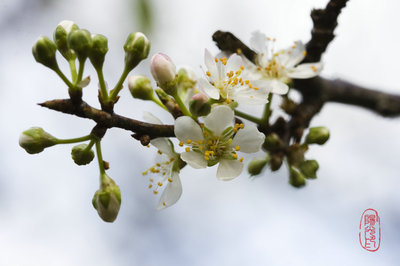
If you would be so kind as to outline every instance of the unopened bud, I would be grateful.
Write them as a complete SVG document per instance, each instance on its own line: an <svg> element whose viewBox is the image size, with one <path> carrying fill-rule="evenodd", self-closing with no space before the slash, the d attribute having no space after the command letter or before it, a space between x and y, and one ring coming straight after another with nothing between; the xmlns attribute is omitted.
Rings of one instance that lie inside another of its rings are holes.
<svg viewBox="0 0 400 266"><path fill-rule="evenodd" d="M125 68L130 71L131 70L139 64L139 62L146 58L147 58L148 55L150 50L150 43L146 36L142 33L140 32L136 32L128 35L128 37L124 45L125 55Z"/></svg>
<svg viewBox="0 0 400 266"><path fill-rule="evenodd" d="M94 34L91 36L92 40L92 47L90 51L89 58L92 64L96 70L100 69L103 67L104 59L105 61L105 56L108 51L108 41L106 37L100 34Z"/></svg>
<svg viewBox="0 0 400 266"><path fill-rule="evenodd" d="M209 114L211 110L211 103L210 103L208 98L206 95L199 93L197 94L195 94L191 99L189 103L189 109L192 114L196 116L205 116Z"/></svg>
<svg viewBox="0 0 400 266"><path fill-rule="evenodd" d="M68 47L68 43L67 41L69 33L75 30L79 29L79 28L73 21L65 20L59 23L55 30L53 35L53 39L57 47L57 48L63 56L65 58L68 60L75 59L75 53Z"/></svg>
<svg viewBox="0 0 400 266"><path fill-rule="evenodd" d="M249 162L248 167L248 171L251 176L258 175L259 175L264 168L268 162L268 159L266 158L254 158Z"/></svg>
<svg viewBox="0 0 400 266"><path fill-rule="evenodd" d="M277 134L273 133L272 133L267 136L266 137L263 146L266 150L270 151L274 151L277 150L282 147L283 143L279 136Z"/></svg>
<svg viewBox="0 0 400 266"><path fill-rule="evenodd" d="M293 186L298 188L304 186L305 186L306 182L305 176L303 175L299 169L293 166L290 166L290 170L289 183Z"/></svg>
<svg viewBox="0 0 400 266"><path fill-rule="evenodd" d="M104 184L102 179L102 184L101 189L97 190L92 200L92 204L97 211L102 220L106 222L112 222L116 219L119 212L120 207L121 203L121 196L120 189L111 178L104 174L102 178L104 178L107 183L108 184Z"/></svg>
<svg viewBox="0 0 400 266"><path fill-rule="evenodd" d="M271 171L275 171L279 170L283 162L283 156L279 154L273 154L270 159L270 163L269 161Z"/></svg>
<svg viewBox="0 0 400 266"><path fill-rule="evenodd" d="M52 146L56 144L57 144L57 139L48 133L43 130L42 128L37 127L33 127L21 133L19 140L19 145L27 151L28 153L33 154L42 152L45 148Z"/></svg>
<svg viewBox="0 0 400 266"><path fill-rule="evenodd" d="M88 30L78 29L71 32L70 33L67 40L69 48L73 49L77 56L79 61L84 61L89 55L90 54L93 42L90 34Z"/></svg>
<svg viewBox="0 0 400 266"><path fill-rule="evenodd" d="M325 143L329 138L330 134L328 129L325 127L314 127L309 129L309 132L306 137L305 143L310 144L317 144L321 145Z"/></svg>
<svg viewBox="0 0 400 266"><path fill-rule="evenodd" d="M87 149L88 145L86 144L81 144L73 147L71 153L72 158L77 165L85 165L89 163L93 160L94 156L94 152L90 149Z"/></svg>
<svg viewBox="0 0 400 266"><path fill-rule="evenodd" d="M170 95L174 94L176 91L176 84L174 84L175 79L176 75L176 68L174 64L170 58L166 55L162 53L158 53L153 56L151 60L151 64L150 69L154 79L156 80L158 86L159 86Z"/></svg>
<svg viewBox="0 0 400 266"><path fill-rule="evenodd" d="M181 67L178 71L177 76L177 80L178 86L184 90L186 90L190 88L193 88L197 81L197 78L195 73L193 69L189 67Z"/></svg>
<svg viewBox="0 0 400 266"><path fill-rule="evenodd" d="M299 167L301 171L305 176L307 178L313 179L317 178L316 173L319 167L319 165L317 161L315 160L307 160L303 162L302 162Z"/></svg>
<svg viewBox="0 0 400 266"><path fill-rule="evenodd" d="M58 66L56 58L56 54L57 46L48 38L44 36L40 36L32 48L32 52L34 57L37 62L42 64L54 70L58 69Z"/></svg>
<svg viewBox="0 0 400 266"><path fill-rule="evenodd" d="M132 96L139 99L146 100L151 100L154 98L154 94L151 82L147 77L137 75L139 76L130 76L128 79L128 86Z"/></svg>

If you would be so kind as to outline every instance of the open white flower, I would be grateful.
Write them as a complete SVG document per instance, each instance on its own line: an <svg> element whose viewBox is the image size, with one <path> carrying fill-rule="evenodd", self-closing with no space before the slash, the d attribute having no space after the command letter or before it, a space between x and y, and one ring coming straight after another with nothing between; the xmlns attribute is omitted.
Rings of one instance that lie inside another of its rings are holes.
<svg viewBox="0 0 400 266"><path fill-rule="evenodd" d="M179 154L176 153L171 142L168 138L157 138L151 140L150 144L156 147L158 150L159 157L156 164L142 173L143 175L154 174L149 178L149 182L148 188L152 190L155 195L159 194L159 190L164 189L160 198L157 208L159 210L163 209L172 205L178 201L182 193L182 187L179 175L180 170L178 164L179 158ZM150 113L145 113L144 118L146 121L157 124L162 124L161 121Z"/></svg>
<svg viewBox="0 0 400 266"><path fill-rule="evenodd" d="M263 143L265 138L264 134L260 133L255 126L251 125L244 127L243 123L233 125L234 112L227 106L222 105L213 108L210 114L204 118L204 124L198 125L192 118L185 116L179 117L175 122L175 135L180 141L180 146L186 145L185 152L181 154L181 159L186 162L192 167L197 169L212 166L218 163L217 178L224 180L230 180L238 176L242 172L243 166L243 157L239 158L237 152L252 153L259 151Z"/></svg>
<svg viewBox="0 0 400 266"><path fill-rule="evenodd" d="M206 48L205 53L205 64L207 68L206 74L208 78L200 78L198 82L199 88L205 92L210 98L223 101L230 103L232 100L240 103L251 104L263 104L267 102L267 92L259 88L252 85L249 80L246 80L241 77L242 72L244 69L244 64L242 58L235 54L231 55L228 59L225 57L219 59L212 56L210 52Z"/></svg>
<svg viewBox="0 0 400 266"><path fill-rule="evenodd" d="M287 49L274 52L273 47L270 45L276 40L272 40L262 33L258 31L252 33L252 36L250 40L250 46L257 54L254 64L243 56L244 61L246 64L246 74L250 79L254 79L253 84L261 88L265 88L270 92L283 95L287 93L289 88L287 84L291 81L292 78L299 79L305 79L314 77L318 75L322 69L322 63L318 62L312 63L307 63L299 64L304 58L306 54L305 48L302 42L300 41L295 42L294 45Z"/></svg>

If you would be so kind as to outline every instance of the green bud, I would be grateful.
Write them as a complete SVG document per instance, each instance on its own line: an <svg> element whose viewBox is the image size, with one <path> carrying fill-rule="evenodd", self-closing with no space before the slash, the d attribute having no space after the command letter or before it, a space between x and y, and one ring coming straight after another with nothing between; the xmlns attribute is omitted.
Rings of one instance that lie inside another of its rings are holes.
<svg viewBox="0 0 400 266"><path fill-rule="evenodd" d="M72 49L73 49L77 56L79 61L84 61L89 55L90 54L93 43L91 36L88 30L78 29L69 33L67 41L68 43L68 47Z"/></svg>
<svg viewBox="0 0 400 266"><path fill-rule="evenodd" d="M102 220L106 222L112 222L116 219L119 212L120 207L121 203L121 196L120 189L111 178L104 174L102 177L102 184L101 189L97 190L92 200L92 204L97 211Z"/></svg>
<svg viewBox="0 0 400 266"><path fill-rule="evenodd" d="M271 171L275 171L279 170L283 162L283 157L282 155L274 154L271 157L269 162Z"/></svg>
<svg viewBox="0 0 400 266"><path fill-rule="evenodd" d="M266 150L270 151L274 151L280 149L283 145L282 141L278 135L274 133L272 133L267 136L266 137L263 146Z"/></svg>
<svg viewBox="0 0 400 266"><path fill-rule="evenodd" d="M137 75L139 76L130 76L128 79L128 86L132 96L135 98L145 100L152 100L154 97L154 92L152 87L151 82L147 77Z"/></svg>
<svg viewBox="0 0 400 266"><path fill-rule="evenodd" d="M86 144L81 144L73 147L71 152L72 158L77 165L84 165L88 164L92 161L94 157L94 153L91 149L87 149L88 145Z"/></svg>
<svg viewBox="0 0 400 266"><path fill-rule="evenodd" d="M189 103L189 109L192 114L196 116L205 116L209 114L211 110L211 103L210 103L208 98L206 95L198 93L199 94L195 94L191 99Z"/></svg>
<svg viewBox="0 0 400 266"><path fill-rule="evenodd" d="M289 148L287 154L287 156L289 164L298 167L304 160L304 155L308 149L308 145L301 145L297 143L293 143Z"/></svg>
<svg viewBox="0 0 400 266"><path fill-rule="evenodd" d="M34 57L37 62L42 64L54 70L58 69L58 66L56 58L56 54L57 46L48 38L44 36L40 36L32 48L32 52Z"/></svg>
<svg viewBox="0 0 400 266"><path fill-rule="evenodd" d="M150 43L146 36L142 33L140 32L137 32L129 34L124 46L125 54L125 68L130 71L131 70L139 64L139 62L146 58L147 58L148 55L150 50Z"/></svg>
<svg viewBox="0 0 400 266"><path fill-rule="evenodd" d="M268 159L264 157L265 158L252 158L248 165L248 171L251 176L258 175L259 175L264 168L268 162Z"/></svg>
<svg viewBox="0 0 400 266"><path fill-rule="evenodd" d="M183 67L179 69L177 73L177 81L178 85L181 89L186 90L194 87L197 81L197 79L196 75L193 70L193 69L187 67Z"/></svg>
<svg viewBox="0 0 400 266"><path fill-rule="evenodd" d="M31 154L40 153L46 148L54 145L57 144L57 139L48 133L43 130L42 128L37 127L33 127L23 132L22 132L19 138L19 145L29 153Z"/></svg>
<svg viewBox="0 0 400 266"><path fill-rule="evenodd" d="M329 138L330 134L328 129L325 127L312 127L314 128L310 128L309 131L308 135L306 137L305 143L310 144L317 144L321 145L325 143Z"/></svg>
<svg viewBox="0 0 400 266"><path fill-rule="evenodd" d="M100 34L94 34L91 36L92 40L92 47L90 52L89 57L90 60L95 69L100 69L103 67L104 59L105 61L105 56L108 51L108 41L106 37Z"/></svg>
<svg viewBox="0 0 400 266"><path fill-rule="evenodd" d="M290 170L289 183L293 186L297 188L299 188L305 186L306 182L305 176L301 173L299 169L293 166L290 166Z"/></svg>
<svg viewBox="0 0 400 266"><path fill-rule="evenodd" d="M317 161L315 160L307 160L303 162L302 162L299 167L301 171L305 176L307 178L313 179L317 178L316 173L319 168L319 165Z"/></svg>
<svg viewBox="0 0 400 266"><path fill-rule="evenodd" d="M59 23L55 30L53 35L53 39L58 49L65 59L70 60L71 60L75 59L75 55L74 51L69 48L68 45L67 41L69 33L75 30L79 29L79 27L72 21L64 20Z"/></svg>

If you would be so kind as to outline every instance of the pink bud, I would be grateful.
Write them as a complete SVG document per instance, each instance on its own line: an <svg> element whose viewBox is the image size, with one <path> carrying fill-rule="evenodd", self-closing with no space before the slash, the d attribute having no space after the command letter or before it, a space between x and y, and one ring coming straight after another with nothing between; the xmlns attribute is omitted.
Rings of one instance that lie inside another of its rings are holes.
<svg viewBox="0 0 400 266"><path fill-rule="evenodd" d="M151 62L150 70L154 78L159 85L165 84L171 82L175 79L176 72L176 68L174 64L170 58L166 55L162 53L157 53L152 57Z"/></svg>

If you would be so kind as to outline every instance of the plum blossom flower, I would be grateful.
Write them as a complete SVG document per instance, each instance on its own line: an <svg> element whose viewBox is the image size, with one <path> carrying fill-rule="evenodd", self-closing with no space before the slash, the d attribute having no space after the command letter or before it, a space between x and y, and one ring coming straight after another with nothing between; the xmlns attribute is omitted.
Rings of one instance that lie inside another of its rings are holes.
<svg viewBox="0 0 400 266"><path fill-rule="evenodd" d="M270 39L264 34L258 31L252 33L252 36L250 40L250 46L257 54L255 60L255 64L250 61L243 56L247 71L243 74L256 81L252 82L256 86L265 88L273 93L279 94L283 95L287 93L289 88L288 84L292 78L299 79L305 79L314 77L318 75L322 69L322 63L318 62L312 63L308 63L298 64L304 59L306 52L304 45L301 41L296 41L293 46L287 49L274 52L273 47L273 43L276 39Z"/></svg>
<svg viewBox="0 0 400 266"><path fill-rule="evenodd" d="M158 159L155 165L149 168L142 173L145 176L150 174L148 189L152 189L153 194L158 195L160 190L164 189L160 198L157 208L158 211L174 204L178 201L182 193L182 187L179 175L180 168L178 164L179 160L179 155L174 150L172 142L167 138L157 138L151 140L150 144L154 146L158 149ZM146 121L157 124L162 124L161 121L150 113L145 113L144 118Z"/></svg>
<svg viewBox="0 0 400 266"><path fill-rule="evenodd" d="M240 56L233 54L228 59L225 57L219 59L212 56L210 52L206 48L205 53L205 64L207 68L206 74L208 78L200 78L198 82L199 88L205 92L212 99L224 101L229 104L232 100L240 103L251 104L263 104L267 102L267 93L261 89L252 85L249 80L243 79L241 75L244 68L244 63Z"/></svg>
<svg viewBox="0 0 400 266"><path fill-rule="evenodd" d="M234 113L230 107L224 105L220 105L213 108L209 115L204 118L204 124L198 125L192 118L185 116L179 117L175 122L175 135L180 141L179 145L182 146L186 145L185 150L181 155L181 159L186 162L192 167L198 169L219 164L217 171L217 177L221 180L230 180L238 176L242 172L243 166L243 158L238 156L237 152L252 153L259 151L264 141L265 136L257 130L255 126L251 125L245 126L242 124L233 124Z"/></svg>

